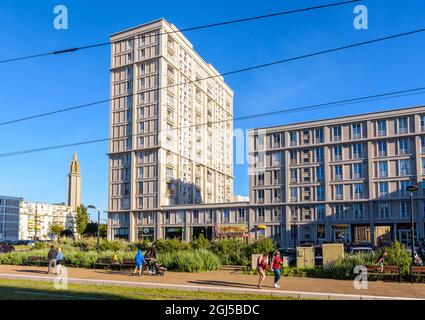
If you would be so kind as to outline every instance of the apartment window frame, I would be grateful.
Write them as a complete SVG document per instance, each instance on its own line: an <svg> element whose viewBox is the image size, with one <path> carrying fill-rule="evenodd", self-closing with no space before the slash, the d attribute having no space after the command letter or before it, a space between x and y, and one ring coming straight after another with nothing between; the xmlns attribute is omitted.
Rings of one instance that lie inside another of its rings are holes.
<svg viewBox="0 0 425 320"><path fill-rule="evenodd" d="M342 126L334 126L332 129L332 137L334 142L339 142L343 140L342 133Z"/></svg>
<svg viewBox="0 0 425 320"><path fill-rule="evenodd" d="M352 138L353 140L357 140L362 139L362 123L354 123L356 124L352 124L351 129Z"/></svg>
<svg viewBox="0 0 425 320"><path fill-rule="evenodd" d="M387 136L387 120L378 120L377 123L377 135L378 137L382 137Z"/></svg>
<svg viewBox="0 0 425 320"><path fill-rule="evenodd" d="M397 118L397 126L398 134L405 134L409 133L409 118L407 117ZM403 127L402 125L403 123Z"/></svg>

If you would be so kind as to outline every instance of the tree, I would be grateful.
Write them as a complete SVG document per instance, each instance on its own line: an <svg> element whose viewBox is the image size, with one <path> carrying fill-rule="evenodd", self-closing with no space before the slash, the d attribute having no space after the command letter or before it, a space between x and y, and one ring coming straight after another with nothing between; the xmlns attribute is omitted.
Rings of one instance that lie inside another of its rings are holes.
<svg viewBox="0 0 425 320"><path fill-rule="evenodd" d="M90 236L97 237L97 233L98 225L97 223L88 223L84 232L84 235ZM105 224L100 224L99 230L100 232L100 237L102 238L106 238L107 234L107 225Z"/></svg>
<svg viewBox="0 0 425 320"><path fill-rule="evenodd" d="M59 238L64 230L64 226L61 224L57 223L53 223L52 225L51 223L49 230L50 234L51 234L56 237L54 238Z"/></svg>
<svg viewBox="0 0 425 320"><path fill-rule="evenodd" d="M79 235L83 235L86 229L89 222L89 217L87 207L83 206L85 205L80 205L77 209L76 217L75 218L76 222L76 226L77 232Z"/></svg>
<svg viewBox="0 0 425 320"><path fill-rule="evenodd" d="M66 229L62 231L60 235L62 237L68 238L72 238L74 237L74 233L73 231L69 229Z"/></svg>

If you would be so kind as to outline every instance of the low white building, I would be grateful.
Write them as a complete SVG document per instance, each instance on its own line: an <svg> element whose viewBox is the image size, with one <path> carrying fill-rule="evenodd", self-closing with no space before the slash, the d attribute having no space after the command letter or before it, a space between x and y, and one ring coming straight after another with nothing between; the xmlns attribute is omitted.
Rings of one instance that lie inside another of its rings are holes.
<svg viewBox="0 0 425 320"><path fill-rule="evenodd" d="M51 226L57 224L62 225L65 230L70 230L75 233L75 211L70 207L63 204L51 204L31 202L22 201L20 206L19 223L19 240L32 240L36 239L41 240L49 240L54 239L54 235L51 234Z"/></svg>

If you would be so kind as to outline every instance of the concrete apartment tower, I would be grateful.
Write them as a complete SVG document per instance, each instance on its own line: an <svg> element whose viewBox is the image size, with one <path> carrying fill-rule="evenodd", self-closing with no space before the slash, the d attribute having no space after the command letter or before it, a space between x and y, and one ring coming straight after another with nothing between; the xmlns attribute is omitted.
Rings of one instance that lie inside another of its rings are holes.
<svg viewBox="0 0 425 320"><path fill-rule="evenodd" d="M75 153L71 162L70 166L70 170L68 176L68 198L67 205L75 211L81 205L81 201L82 181L80 170L80 165L77 154Z"/></svg>
<svg viewBox="0 0 425 320"><path fill-rule="evenodd" d="M111 89L109 180L109 239L122 238L137 242L141 231L153 226L153 239L163 238L164 234L161 218L162 208L170 206L206 203L224 203L233 201L233 125L231 121L225 122L219 120L233 119L233 93L216 70L195 52L191 43L171 24L161 19L111 35Z"/></svg>

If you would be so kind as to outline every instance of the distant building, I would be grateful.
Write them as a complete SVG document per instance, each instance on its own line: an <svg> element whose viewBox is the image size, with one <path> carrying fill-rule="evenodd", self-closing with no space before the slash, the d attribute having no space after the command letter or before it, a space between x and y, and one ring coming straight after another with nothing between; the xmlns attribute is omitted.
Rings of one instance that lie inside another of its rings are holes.
<svg viewBox="0 0 425 320"><path fill-rule="evenodd" d="M0 242L7 241L14 241L18 240L19 236L19 215L20 203L22 200L22 198L4 196L0 196Z"/></svg>
<svg viewBox="0 0 425 320"><path fill-rule="evenodd" d="M70 165L70 170L68 176L68 198L67 205L75 211L81 204L82 180L80 169L80 165L77 154L74 154L73 159Z"/></svg>
<svg viewBox="0 0 425 320"><path fill-rule="evenodd" d="M58 224L63 226L65 230L70 230L75 234L75 211L70 207L63 204L51 204L31 202L21 201L20 205L19 222L19 240L51 240L55 238L50 231L52 225Z"/></svg>

